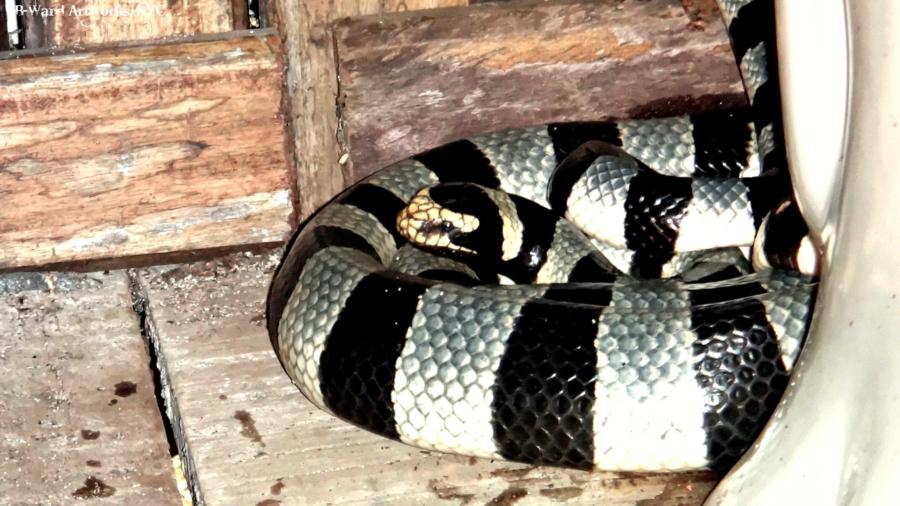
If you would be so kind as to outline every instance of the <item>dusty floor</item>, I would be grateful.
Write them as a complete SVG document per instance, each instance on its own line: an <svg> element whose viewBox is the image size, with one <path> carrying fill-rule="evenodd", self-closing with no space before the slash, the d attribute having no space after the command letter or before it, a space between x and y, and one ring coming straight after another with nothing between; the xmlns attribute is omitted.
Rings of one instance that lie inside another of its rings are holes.
<svg viewBox="0 0 900 506"><path fill-rule="evenodd" d="M280 257L280 250L257 254L237 253L209 261L103 273L17 273L0 275L0 369L7 372L0 377L0 496L14 504L60 504L85 499L113 504L181 504L170 454L178 453L195 501L200 504L462 504L698 504L715 483L711 474L652 475L593 473L512 464L429 452L388 441L348 425L313 407L290 382L273 354L265 329L264 303L268 284Z"/></svg>

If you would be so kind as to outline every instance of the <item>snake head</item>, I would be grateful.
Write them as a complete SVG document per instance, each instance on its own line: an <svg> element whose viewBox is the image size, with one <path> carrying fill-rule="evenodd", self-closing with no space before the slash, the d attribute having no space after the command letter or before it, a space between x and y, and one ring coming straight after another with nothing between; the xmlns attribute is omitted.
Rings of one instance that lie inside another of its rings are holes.
<svg viewBox="0 0 900 506"><path fill-rule="evenodd" d="M478 230L480 223L477 216L452 209L466 198L451 184L422 188L397 215L396 225L400 234L413 244L424 248L445 250L451 252L473 254L473 250L465 245L467 237Z"/></svg>

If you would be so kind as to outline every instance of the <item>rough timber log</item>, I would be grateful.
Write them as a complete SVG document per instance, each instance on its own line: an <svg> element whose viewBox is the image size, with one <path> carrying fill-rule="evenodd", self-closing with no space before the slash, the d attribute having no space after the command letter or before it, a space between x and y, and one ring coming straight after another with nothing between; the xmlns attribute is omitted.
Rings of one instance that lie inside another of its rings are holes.
<svg viewBox="0 0 900 506"><path fill-rule="evenodd" d="M0 269L106 258L279 242L289 233L291 208L290 186L281 106L283 70L278 37L268 36L235 36L222 40L141 47L0 61L0 212Z"/></svg>
<svg viewBox="0 0 900 506"><path fill-rule="evenodd" d="M32 49L47 47L81 47L124 42L227 32L246 28L246 0L235 0L234 5L229 1L217 0L184 0L176 2L162 0L23 0L21 9L25 39L25 48ZM234 8L243 4L243 10Z"/></svg>
<svg viewBox="0 0 900 506"><path fill-rule="evenodd" d="M394 11L424 9L468 4L467 0L272 0L268 11L271 24L282 35L287 63L288 116L294 148L293 166L301 188L299 195L299 213L302 218L308 216L347 185L340 162L345 160L346 151L336 135L341 127L334 111L338 92L332 29L332 22L340 17L370 14L385 15Z"/></svg>
<svg viewBox="0 0 900 506"><path fill-rule="evenodd" d="M507 3L352 18L339 22L335 29L339 86L339 133L352 165L344 168L348 183L415 152L473 134L543 122L655 116L744 104L743 90L722 21L702 3L672 0L537 3Z"/></svg>

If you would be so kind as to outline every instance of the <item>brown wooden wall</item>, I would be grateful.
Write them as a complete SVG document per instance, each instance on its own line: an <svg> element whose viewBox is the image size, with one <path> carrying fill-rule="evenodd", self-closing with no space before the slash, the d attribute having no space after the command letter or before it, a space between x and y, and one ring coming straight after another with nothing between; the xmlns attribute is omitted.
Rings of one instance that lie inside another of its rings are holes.
<svg viewBox="0 0 900 506"><path fill-rule="evenodd" d="M272 29L232 32L246 20L238 2L195 0L175 5L164 4L165 15L144 18L50 16L40 25L37 48L0 55L0 197L0 270L106 259L159 258L175 253L282 243L293 227L350 184L386 164L438 144L480 132L543 122L671 114L738 104L744 101L724 30L709 1L645 0L476 3L463 0L272 0L265 12ZM93 5L116 4L114 0L92 0Z"/></svg>

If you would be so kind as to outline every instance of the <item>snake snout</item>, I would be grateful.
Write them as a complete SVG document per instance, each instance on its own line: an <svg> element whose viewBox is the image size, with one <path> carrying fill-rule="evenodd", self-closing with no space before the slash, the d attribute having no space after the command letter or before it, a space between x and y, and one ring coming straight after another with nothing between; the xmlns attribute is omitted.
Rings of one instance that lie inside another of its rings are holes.
<svg viewBox="0 0 900 506"><path fill-rule="evenodd" d="M426 187L416 193L406 206L398 214L396 222L397 228L401 235L413 244L424 247L444 249L455 251L469 251L455 242L458 238L477 229L478 225L477 218L452 211L436 202L430 194L430 189Z"/></svg>

